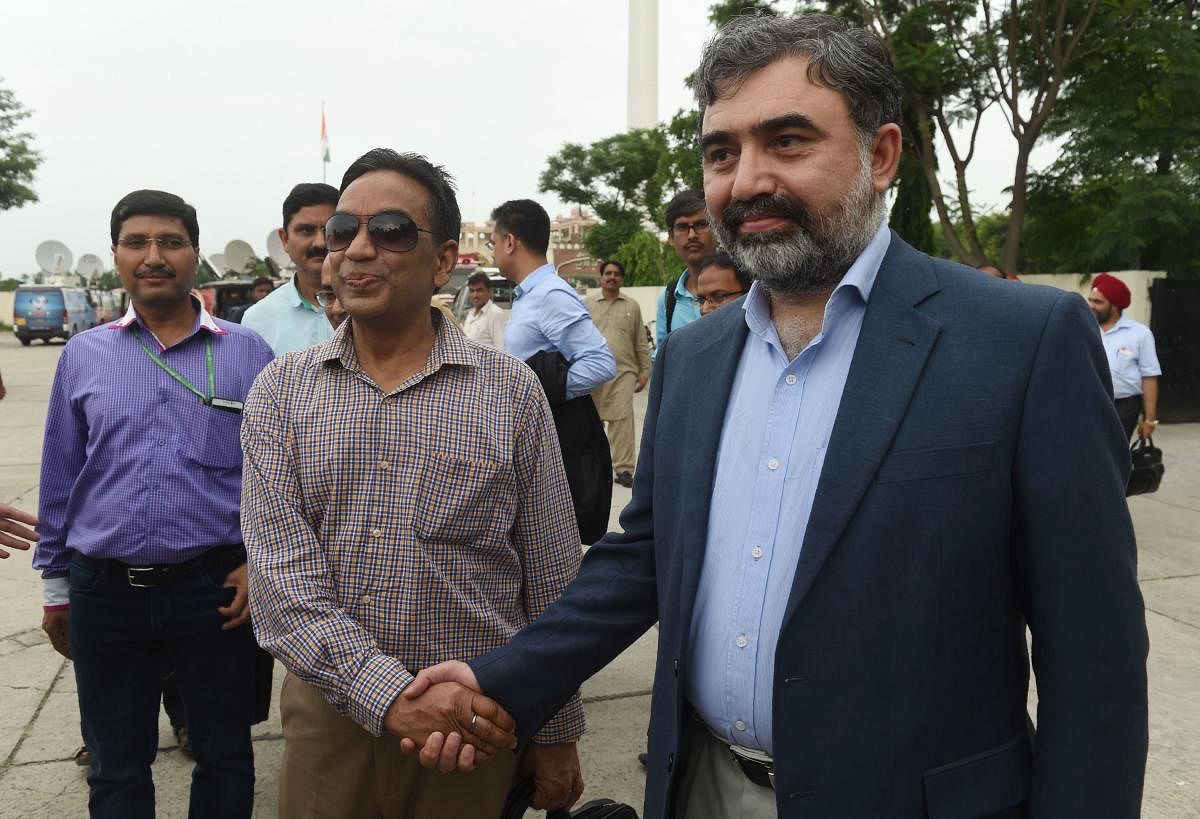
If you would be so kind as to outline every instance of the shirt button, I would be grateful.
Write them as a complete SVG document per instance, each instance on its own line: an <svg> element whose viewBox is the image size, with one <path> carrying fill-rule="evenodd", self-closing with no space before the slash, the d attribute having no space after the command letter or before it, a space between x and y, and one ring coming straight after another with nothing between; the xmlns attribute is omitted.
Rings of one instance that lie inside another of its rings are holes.
<svg viewBox="0 0 1200 819"><path fill-rule="evenodd" d="M374 528L370 530L370 535L374 538L378 539L383 535L381 528Z"/></svg>
<svg viewBox="0 0 1200 819"><path fill-rule="evenodd" d="M743 634L736 637L736 645L740 648L745 648L748 644L748 638Z"/></svg>
<svg viewBox="0 0 1200 819"><path fill-rule="evenodd" d="M772 471L776 471L780 465L779 461L775 458L768 459L767 465L768 469Z"/></svg>
<svg viewBox="0 0 1200 819"><path fill-rule="evenodd" d="M382 471L387 471L390 467L390 462L386 460L381 460L378 464L378 468Z"/></svg>
<svg viewBox="0 0 1200 819"><path fill-rule="evenodd" d="M745 722L741 720L737 720L734 724L735 729L740 732L744 732L747 727Z"/></svg>
<svg viewBox="0 0 1200 819"><path fill-rule="evenodd" d="M751 550L751 554L754 559L757 560L761 559L763 552L762 547L756 546Z"/></svg>
<svg viewBox="0 0 1200 819"><path fill-rule="evenodd" d="M797 377L793 374L788 374L785 378L785 383L789 385L793 385L797 382Z"/></svg>
<svg viewBox="0 0 1200 819"><path fill-rule="evenodd" d="M360 599L362 603L368 604L373 602L373 597L369 594L363 594Z"/></svg>

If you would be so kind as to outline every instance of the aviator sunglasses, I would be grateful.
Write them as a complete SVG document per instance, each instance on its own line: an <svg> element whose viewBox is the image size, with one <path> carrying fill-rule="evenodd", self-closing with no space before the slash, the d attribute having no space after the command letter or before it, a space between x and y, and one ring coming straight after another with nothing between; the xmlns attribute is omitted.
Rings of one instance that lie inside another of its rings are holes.
<svg viewBox="0 0 1200 819"><path fill-rule="evenodd" d="M328 252L339 252L349 247L358 233L360 227L365 221L369 238L376 248L393 252L410 252L416 245L421 232L433 235L432 231L418 226L407 214L397 211L384 211L364 220L355 215L347 213L334 213L325 224L325 242Z"/></svg>

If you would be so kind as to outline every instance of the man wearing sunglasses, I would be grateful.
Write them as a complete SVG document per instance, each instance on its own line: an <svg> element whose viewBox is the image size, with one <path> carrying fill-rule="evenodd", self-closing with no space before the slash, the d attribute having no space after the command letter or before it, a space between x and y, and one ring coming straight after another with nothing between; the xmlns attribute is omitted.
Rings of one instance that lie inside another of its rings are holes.
<svg viewBox="0 0 1200 819"><path fill-rule="evenodd" d="M255 628L262 644L288 667L280 708L286 746L280 778L280 816L497 817L518 766L512 720L490 700L457 685L438 687L413 700L398 697L420 669L446 659L471 657L505 643L551 603L575 574L582 555L549 408L538 382L526 366L497 350L473 344L430 303L430 293L447 281L456 263L461 219L451 178L421 156L375 148L353 163L344 175L337 210L324 224L332 293L349 316L326 342L277 360L264 371L248 401L244 445L247 479L243 502ZM583 792L574 742L583 731L583 713L577 694L539 734L524 758L544 807L567 807ZM443 777L401 753L402 737L423 742L433 734L445 737L468 758L492 760L467 776Z"/></svg>
<svg viewBox="0 0 1200 819"><path fill-rule="evenodd" d="M278 230L279 237L295 268L291 281L273 290L265 297L245 309L241 322L264 338L277 356L321 342L329 338L331 331L330 324L317 300L317 293L321 288L321 268L327 254L323 226L333 212L338 196L336 188L322 183L302 183L295 186L285 199L283 205L283 227Z"/></svg>
<svg viewBox="0 0 1200 819"><path fill-rule="evenodd" d="M39 540L33 563L45 579L43 627L56 651L73 660L84 738L92 756L88 775L91 817L153 817L155 799L150 767L158 748L158 708L165 668L170 669L183 702L194 761L189 816L217 819L251 816L255 787L250 731L255 705L255 645L248 621L246 568L239 516L242 464L239 436L242 403L259 370L273 358L270 348L256 333L212 316L192 293L199 265L196 209L169 192L142 190L125 196L110 216L114 264L131 304L123 319L72 337L59 360L48 408L40 483Z"/></svg>
<svg viewBox="0 0 1200 819"><path fill-rule="evenodd" d="M701 261L716 251L717 243L706 214L703 190L687 189L678 194L667 204L664 215L669 241L686 267L678 277L671 280L659 295L655 332L656 336L656 353L668 333L699 318L701 313L695 296Z"/></svg>

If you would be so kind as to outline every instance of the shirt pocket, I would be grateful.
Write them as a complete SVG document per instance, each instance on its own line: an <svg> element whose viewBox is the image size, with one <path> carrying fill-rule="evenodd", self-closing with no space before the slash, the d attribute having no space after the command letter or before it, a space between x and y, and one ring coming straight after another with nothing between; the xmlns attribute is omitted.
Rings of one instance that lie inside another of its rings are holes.
<svg viewBox="0 0 1200 819"><path fill-rule="evenodd" d="M881 464L876 480L877 484L922 480L969 475L991 470L994 446L992 441L955 446L894 452L888 455Z"/></svg>
<svg viewBox="0 0 1200 819"><path fill-rule="evenodd" d="M502 522L511 518L503 511L511 505L512 478L507 467L498 462L485 459L430 453L425 460L416 494L416 508L414 512L414 530L420 541L427 546L443 544L470 545L483 545L491 529L508 527Z"/></svg>
<svg viewBox="0 0 1200 819"><path fill-rule="evenodd" d="M187 460L207 468L228 470L242 467L242 454L240 443L241 414L207 407L194 424L190 424L180 437L181 455Z"/></svg>

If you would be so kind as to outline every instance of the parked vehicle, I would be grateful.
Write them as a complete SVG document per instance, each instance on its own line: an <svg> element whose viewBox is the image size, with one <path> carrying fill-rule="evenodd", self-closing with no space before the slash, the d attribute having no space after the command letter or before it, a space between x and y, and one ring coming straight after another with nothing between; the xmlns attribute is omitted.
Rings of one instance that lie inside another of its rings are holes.
<svg viewBox="0 0 1200 819"><path fill-rule="evenodd" d="M89 329L98 323L95 309L89 300L87 291L81 288L52 286L22 286L15 290L13 332L22 344L28 347L33 339L39 338L48 344L50 339L59 337L66 339L79 332Z"/></svg>
<svg viewBox="0 0 1200 819"><path fill-rule="evenodd" d="M239 277L208 282L198 286L198 291L203 299L207 310L215 317L233 321L240 321L241 314L250 303L256 277ZM287 281L276 282L276 286Z"/></svg>
<svg viewBox="0 0 1200 819"><path fill-rule="evenodd" d="M96 312L96 319L98 324L105 324L120 318L122 314L119 310L120 300L116 291L92 289L88 291L90 299Z"/></svg>
<svg viewBox="0 0 1200 819"><path fill-rule="evenodd" d="M515 283L499 274L498 269L494 268L477 268L477 270L487 273L492 291L492 301L503 309L511 309L515 287ZM455 294L450 306L457 320L462 324L471 308L469 296L469 289L465 284L464 278Z"/></svg>

